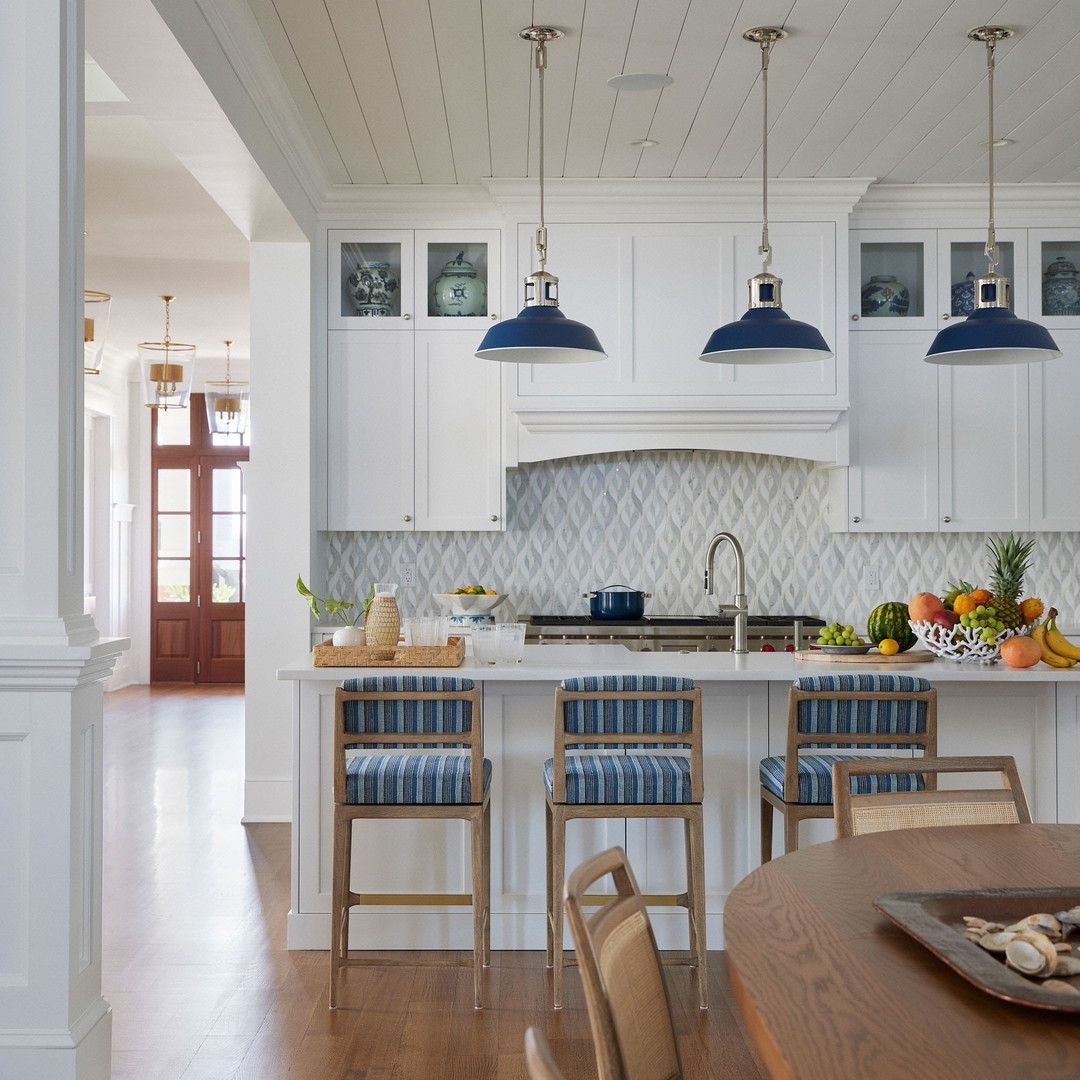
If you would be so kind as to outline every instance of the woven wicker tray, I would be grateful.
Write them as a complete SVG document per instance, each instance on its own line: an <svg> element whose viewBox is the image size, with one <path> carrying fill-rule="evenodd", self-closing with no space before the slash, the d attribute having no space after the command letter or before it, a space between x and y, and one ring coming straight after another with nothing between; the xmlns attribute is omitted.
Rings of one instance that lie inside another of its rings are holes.
<svg viewBox="0 0 1080 1080"><path fill-rule="evenodd" d="M336 647L327 642L315 646L313 650L313 666L318 667L456 667L462 665L465 654L465 643L463 637L450 637L445 647L407 646L399 645L396 649L392 660L372 660L372 648L364 646Z"/></svg>

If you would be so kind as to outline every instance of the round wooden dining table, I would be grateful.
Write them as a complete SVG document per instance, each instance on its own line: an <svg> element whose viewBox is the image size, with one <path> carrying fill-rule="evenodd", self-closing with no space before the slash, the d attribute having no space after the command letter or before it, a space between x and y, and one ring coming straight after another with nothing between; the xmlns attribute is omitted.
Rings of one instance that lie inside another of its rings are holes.
<svg viewBox="0 0 1080 1080"><path fill-rule="evenodd" d="M1080 1013L1038 1009L992 996L949 967L934 952L874 908L874 899L895 891L926 890L1023 889L1080 885L1080 825L1010 824L909 829L864 835L821 843L780 857L751 872L730 894L724 910L725 945L734 995L774 1080L1062 1080L1080 1077Z"/></svg>

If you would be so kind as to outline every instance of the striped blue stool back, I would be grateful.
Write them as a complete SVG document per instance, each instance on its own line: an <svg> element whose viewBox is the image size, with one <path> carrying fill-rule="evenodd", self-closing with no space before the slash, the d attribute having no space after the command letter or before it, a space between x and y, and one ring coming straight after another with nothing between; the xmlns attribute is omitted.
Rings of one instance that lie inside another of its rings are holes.
<svg viewBox="0 0 1080 1080"><path fill-rule="evenodd" d="M598 695L594 697L562 697L563 730L569 735L640 734L664 734L689 736L693 729L693 701L686 697L674 698L632 696L645 692L655 695L667 691L685 692L695 689L693 680L679 677L634 675L609 675L566 678L560 685L562 690L575 694ZM623 743L624 747L643 748L647 746L669 748L688 747L690 739L660 743ZM611 744L603 742L566 742L566 749L597 749ZM624 697L606 696L615 694L628 695Z"/></svg>
<svg viewBox="0 0 1080 1080"><path fill-rule="evenodd" d="M793 688L801 693L795 696L795 722L801 735L844 735L838 742L824 738L818 741L799 740L803 747L825 747L848 746L859 748L895 749L916 746L925 750L925 744L913 743L909 737L898 743L853 741L851 736L860 734L913 736L927 731L928 701L887 695L908 694L930 691L932 685L923 678L906 675L846 673L800 677L793 681ZM828 696L837 693L854 696ZM802 693L816 695L802 698Z"/></svg>
<svg viewBox="0 0 1080 1080"><path fill-rule="evenodd" d="M343 722L345 731L370 735L431 733L443 735L470 732L472 723L471 702L466 698L420 698L418 694L447 693L459 694L476 688L473 679L409 675L379 675L344 680L341 688L348 693L401 695L400 697L360 698L344 701ZM366 739L365 744L393 747L417 746L416 744ZM442 741L421 745L429 747L464 747L468 743Z"/></svg>

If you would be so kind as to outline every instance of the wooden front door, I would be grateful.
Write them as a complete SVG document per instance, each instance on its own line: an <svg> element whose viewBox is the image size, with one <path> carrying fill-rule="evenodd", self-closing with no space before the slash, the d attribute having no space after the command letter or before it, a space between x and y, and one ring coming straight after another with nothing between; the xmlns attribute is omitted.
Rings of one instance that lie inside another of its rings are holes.
<svg viewBox="0 0 1080 1080"><path fill-rule="evenodd" d="M188 409L155 412L152 424L151 682L170 681L205 683L242 683L244 679L245 562L246 554L245 499L241 463L248 459L248 449L239 436L212 436L208 430L202 395L192 395Z"/></svg>

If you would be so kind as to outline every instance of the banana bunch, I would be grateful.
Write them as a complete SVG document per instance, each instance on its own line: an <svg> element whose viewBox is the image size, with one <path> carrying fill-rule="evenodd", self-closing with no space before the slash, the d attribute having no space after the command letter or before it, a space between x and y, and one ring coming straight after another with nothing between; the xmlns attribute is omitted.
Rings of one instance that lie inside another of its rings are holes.
<svg viewBox="0 0 1080 1080"><path fill-rule="evenodd" d="M1042 661L1053 667L1062 668L1071 668L1080 661L1080 647L1072 643L1056 626L1057 610L1051 607L1045 621L1035 626L1032 631L1032 638L1040 645Z"/></svg>

